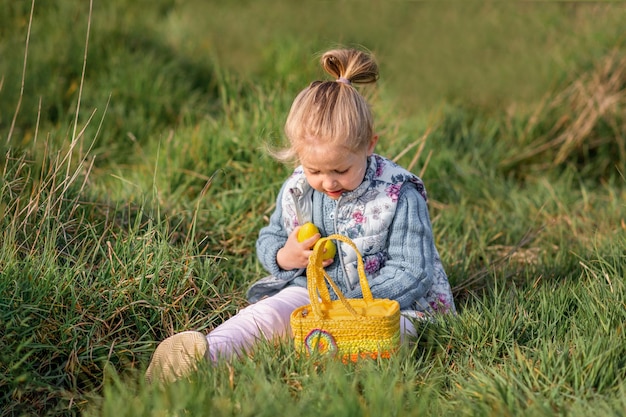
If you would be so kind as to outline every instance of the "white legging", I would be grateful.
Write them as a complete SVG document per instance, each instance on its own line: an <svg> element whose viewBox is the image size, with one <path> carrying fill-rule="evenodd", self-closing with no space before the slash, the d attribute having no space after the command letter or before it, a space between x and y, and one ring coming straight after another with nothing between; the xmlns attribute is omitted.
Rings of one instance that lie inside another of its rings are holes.
<svg viewBox="0 0 626 417"><path fill-rule="evenodd" d="M259 340L272 340L279 338L291 336L290 317L293 310L299 307L310 303L310 299L306 288L292 286L285 288L278 293L248 306L210 332L206 337L209 345L209 353L211 360L216 361L220 358L229 359L234 355L239 355ZM401 338L406 334L415 335L415 329L411 320L401 316Z"/></svg>

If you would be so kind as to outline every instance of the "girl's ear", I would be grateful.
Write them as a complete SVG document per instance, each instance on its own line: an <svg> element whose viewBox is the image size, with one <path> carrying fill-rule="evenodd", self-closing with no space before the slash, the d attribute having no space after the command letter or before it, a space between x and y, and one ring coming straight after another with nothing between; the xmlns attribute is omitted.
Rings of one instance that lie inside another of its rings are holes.
<svg viewBox="0 0 626 417"><path fill-rule="evenodd" d="M371 139L368 145L367 151L367 155L369 156L373 154L374 150L375 147L378 141L379 137L376 133Z"/></svg>

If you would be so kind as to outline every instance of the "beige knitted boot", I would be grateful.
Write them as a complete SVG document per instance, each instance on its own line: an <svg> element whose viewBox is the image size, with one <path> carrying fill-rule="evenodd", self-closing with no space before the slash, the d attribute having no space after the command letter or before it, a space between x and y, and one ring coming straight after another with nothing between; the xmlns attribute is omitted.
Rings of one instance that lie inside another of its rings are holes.
<svg viewBox="0 0 626 417"><path fill-rule="evenodd" d="M151 382L158 381L162 383L172 382L185 376L196 370L199 362L208 356L208 343L204 334L194 331L186 331L174 335L164 340L157 346L146 372L146 381Z"/></svg>

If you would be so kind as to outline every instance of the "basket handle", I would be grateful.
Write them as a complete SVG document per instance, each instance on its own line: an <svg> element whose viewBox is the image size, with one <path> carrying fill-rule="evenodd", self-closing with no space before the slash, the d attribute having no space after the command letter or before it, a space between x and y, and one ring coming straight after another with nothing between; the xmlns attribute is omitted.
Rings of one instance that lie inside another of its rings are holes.
<svg viewBox="0 0 626 417"><path fill-rule="evenodd" d="M347 300L343 294L324 269L322 264L323 260L322 253L325 245L325 241L334 239L345 243L352 247L357 255L359 279L364 301L368 304L374 300L368 283L362 258L360 253L354 242L345 236L338 234L333 234L324 238L320 238L321 243L315 246L307 267L307 283L311 304L314 314L318 317L323 317L321 306L331 304L330 294L325 282L329 282L328 283L346 308L353 316L360 318L361 314L357 313Z"/></svg>

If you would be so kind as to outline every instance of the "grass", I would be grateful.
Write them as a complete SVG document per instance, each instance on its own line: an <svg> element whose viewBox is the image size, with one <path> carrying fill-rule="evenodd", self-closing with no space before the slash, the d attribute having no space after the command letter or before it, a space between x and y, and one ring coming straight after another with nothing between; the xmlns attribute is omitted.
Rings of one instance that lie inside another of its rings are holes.
<svg viewBox="0 0 626 417"><path fill-rule="evenodd" d="M625 48L622 25L625 11L621 4L491 3L444 8L430 3L372 2L369 8L341 2L330 16L320 4L301 6L279 3L268 14L262 3L124 2L94 2L90 18L89 3L36 2L31 21L29 2L13 2L0 8L0 233L0 416L8 415L409 415L623 415L626 367L623 343L626 253ZM294 356L289 340L277 347L261 343L249 358L201 370L192 380L161 389L144 384L142 374L159 339L186 329L208 331L243 307L245 287L264 274L254 255L254 239L272 211L276 193L288 170L262 153L263 143L280 141L283 120L296 91L321 75L311 55L336 42L365 44L379 55L384 75L372 101L382 139L377 150L422 175L427 185L436 240L454 288L460 315L419 327L419 336L392 360L348 365Z"/></svg>

